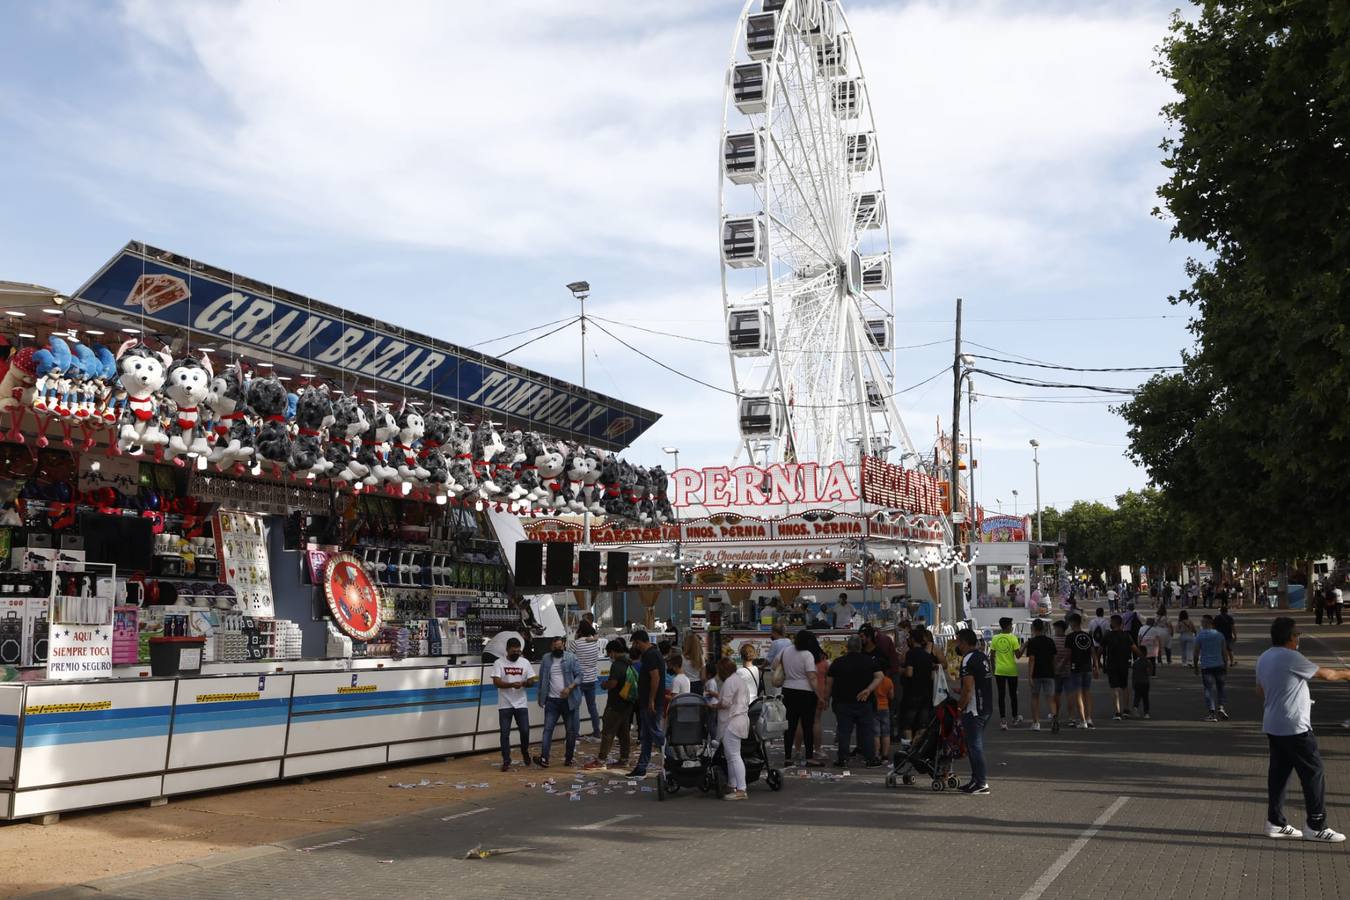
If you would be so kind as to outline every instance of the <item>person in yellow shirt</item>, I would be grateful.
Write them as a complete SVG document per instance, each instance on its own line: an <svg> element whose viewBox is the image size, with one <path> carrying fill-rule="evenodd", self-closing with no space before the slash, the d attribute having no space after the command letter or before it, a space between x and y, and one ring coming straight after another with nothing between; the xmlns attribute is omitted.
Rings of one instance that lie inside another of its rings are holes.
<svg viewBox="0 0 1350 900"><path fill-rule="evenodd" d="M997 688L1001 730L1007 730L1009 725L1005 695L1010 695L1010 703L1014 726L1022 725L1023 720L1018 711L1018 674L1017 661L1023 654L1022 642L1019 637L1012 632L1012 618L1004 617L999 620L1000 632L994 635L990 643L991 654L994 662L994 677Z"/></svg>

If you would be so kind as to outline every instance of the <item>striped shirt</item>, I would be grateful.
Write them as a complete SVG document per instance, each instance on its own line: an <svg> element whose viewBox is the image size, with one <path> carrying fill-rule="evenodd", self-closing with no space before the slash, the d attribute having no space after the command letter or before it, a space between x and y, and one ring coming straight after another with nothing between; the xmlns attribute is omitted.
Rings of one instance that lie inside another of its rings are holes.
<svg viewBox="0 0 1350 900"><path fill-rule="evenodd" d="M601 644L598 638L590 637L572 641L570 649L576 657L581 669L583 683L592 684L598 679L598 663L601 652Z"/></svg>

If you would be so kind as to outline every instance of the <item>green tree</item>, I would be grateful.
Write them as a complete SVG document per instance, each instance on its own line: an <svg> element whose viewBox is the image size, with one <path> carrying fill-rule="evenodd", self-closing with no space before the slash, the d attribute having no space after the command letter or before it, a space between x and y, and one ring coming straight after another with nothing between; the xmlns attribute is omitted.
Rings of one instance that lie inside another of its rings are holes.
<svg viewBox="0 0 1350 900"><path fill-rule="evenodd" d="M1321 0L1200 0L1196 17L1175 16L1158 67L1179 95L1163 112L1174 133L1162 145L1170 176L1159 190L1175 237L1198 244L1205 256L1188 263L1191 285L1172 300L1192 306L1196 344L1181 375L1156 377L1121 412L1130 426L1131 456L1148 470L1202 553L1284 558L1345 550L1350 543L1343 513L1350 501L1350 482L1343 469L1350 447L1350 230L1350 3Z"/></svg>

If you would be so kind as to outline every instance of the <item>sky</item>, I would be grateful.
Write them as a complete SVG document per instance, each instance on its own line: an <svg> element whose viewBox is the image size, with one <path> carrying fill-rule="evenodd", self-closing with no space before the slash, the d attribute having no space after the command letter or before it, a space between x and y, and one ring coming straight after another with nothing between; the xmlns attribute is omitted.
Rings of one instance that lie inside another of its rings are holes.
<svg viewBox="0 0 1350 900"><path fill-rule="evenodd" d="M718 249L717 161L726 68L742 5L734 0L504 0L493 5L410 0L379 7L343 0L0 3L0 278L72 291L132 238L466 346L577 313L565 283L584 278L593 285L587 312L626 324L607 327L662 363L717 386L731 383L725 349L675 336L723 341ZM1187 246L1169 240L1169 224L1154 217L1168 88L1152 67L1176 0L920 2L845 2L876 116L894 255L897 325L898 351L897 388L951 366L955 297L963 297L968 351L1081 367L1173 366L1190 343L1186 312L1166 299L1185 285ZM1041 503L1106 500L1147 480L1125 456L1125 426L1098 395L1021 386L975 375L976 498L989 510L1030 512L1036 497L1030 439L1039 440ZM624 455L642 464L669 463L661 448L679 446L682 466L725 465L737 448L735 400L662 369L592 328L587 356L588 386L664 414ZM943 376L897 399L915 444L932 447L938 422L950 429L952 378ZM574 326L506 357L562 379L580 380L580 336ZM1140 375L1063 373L981 361L998 372L1128 388ZM519 337L480 346L490 354L518 345Z"/></svg>

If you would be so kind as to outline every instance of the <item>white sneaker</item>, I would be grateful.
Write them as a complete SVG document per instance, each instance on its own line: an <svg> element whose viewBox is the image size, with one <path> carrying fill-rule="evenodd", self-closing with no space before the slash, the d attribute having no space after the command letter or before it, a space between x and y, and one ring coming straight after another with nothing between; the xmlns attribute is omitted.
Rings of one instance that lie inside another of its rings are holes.
<svg viewBox="0 0 1350 900"><path fill-rule="evenodd" d="M1030 731L1041 731L1041 726L1040 722L1034 722L1030 727Z"/></svg>
<svg viewBox="0 0 1350 900"><path fill-rule="evenodd" d="M1006 720L1000 720L1000 726L1001 730L1006 731L1008 730L1008 724Z"/></svg>
<svg viewBox="0 0 1350 900"><path fill-rule="evenodd" d="M1015 719L1013 723L1014 727L1019 727L1023 725L1025 720L1023 716L1019 715Z"/></svg>
<svg viewBox="0 0 1350 900"><path fill-rule="evenodd" d="M1346 836L1329 828L1324 828L1317 832L1310 831L1304 836L1304 839L1314 841L1332 843L1345 842Z"/></svg>
<svg viewBox="0 0 1350 900"><path fill-rule="evenodd" d="M1283 826L1277 826L1267 822L1265 825L1265 835L1270 838L1282 839L1283 838L1300 838L1304 836L1302 831L1287 824Z"/></svg>

